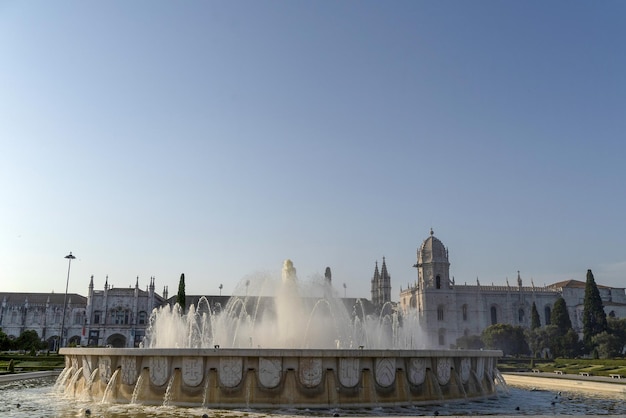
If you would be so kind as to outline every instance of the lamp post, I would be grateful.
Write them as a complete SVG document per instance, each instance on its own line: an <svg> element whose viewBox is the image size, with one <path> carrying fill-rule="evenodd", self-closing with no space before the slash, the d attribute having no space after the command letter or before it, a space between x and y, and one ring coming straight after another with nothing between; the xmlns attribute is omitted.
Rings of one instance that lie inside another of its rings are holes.
<svg viewBox="0 0 626 418"><path fill-rule="evenodd" d="M76 257L72 255L72 251L66 256L63 258L68 259L68 270L67 275L65 292L63 308L61 328L60 335L60 341L59 348L63 347L64 341L64 327L67 302L68 289L70 273L71 261Z"/></svg>
<svg viewBox="0 0 626 418"><path fill-rule="evenodd" d="M223 284L220 284L219 287L220 292L220 296L221 296L223 287Z"/></svg>

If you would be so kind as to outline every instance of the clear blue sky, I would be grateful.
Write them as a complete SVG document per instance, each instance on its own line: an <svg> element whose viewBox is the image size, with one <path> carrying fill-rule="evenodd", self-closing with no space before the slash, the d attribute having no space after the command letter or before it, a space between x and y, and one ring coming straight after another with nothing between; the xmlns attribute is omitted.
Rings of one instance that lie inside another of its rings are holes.
<svg viewBox="0 0 626 418"><path fill-rule="evenodd" d="M180 273L185 272L188 294L204 294L231 293L242 279L263 272L279 275L283 259L292 258L301 281L321 274L330 265L337 289L346 283L348 296L368 297L375 261L386 257L396 301L400 287L416 280L415 252L431 228L449 249L452 274L458 282L504 284L507 277L513 282L519 269L526 284L542 285L568 279L584 280L589 267L600 284L626 287L626 1L393 1L66 2L0 2L0 291L64 292L69 250L77 256L71 268L70 292L86 294L90 275L101 290L106 275L115 287L134 285L137 275L142 289L154 275L159 293L165 284L175 294Z"/></svg>

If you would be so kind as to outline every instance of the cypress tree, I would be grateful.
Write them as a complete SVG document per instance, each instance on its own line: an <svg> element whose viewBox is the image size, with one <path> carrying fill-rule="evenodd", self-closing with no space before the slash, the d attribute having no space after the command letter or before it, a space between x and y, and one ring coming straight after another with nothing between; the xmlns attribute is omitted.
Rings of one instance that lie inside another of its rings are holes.
<svg viewBox="0 0 626 418"><path fill-rule="evenodd" d="M535 302L533 302L531 312L531 324L530 326L531 330L537 329L541 326L539 314L536 306Z"/></svg>
<svg viewBox="0 0 626 418"><path fill-rule="evenodd" d="M182 312L184 312L186 307L185 283L185 280L184 273L182 273L180 277L176 302L181 308Z"/></svg>
<svg viewBox="0 0 626 418"><path fill-rule="evenodd" d="M551 325L556 325L560 337L566 334L568 330L572 328L571 320L568 313L565 300L560 296L556 301L554 305L551 317Z"/></svg>
<svg viewBox="0 0 626 418"><path fill-rule="evenodd" d="M587 349L591 350L593 345L592 341L592 337L607 330L607 320L602 301L592 272L589 268L587 272L584 300L583 319L583 341Z"/></svg>

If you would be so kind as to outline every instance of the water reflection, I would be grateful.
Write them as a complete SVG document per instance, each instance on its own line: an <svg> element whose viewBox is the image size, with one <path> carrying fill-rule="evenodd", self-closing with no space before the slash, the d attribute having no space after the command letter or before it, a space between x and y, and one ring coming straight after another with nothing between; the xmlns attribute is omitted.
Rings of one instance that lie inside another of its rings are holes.
<svg viewBox="0 0 626 418"><path fill-rule="evenodd" d="M626 405L623 401L623 395L604 396L600 394L550 391L541 391L519 388L510 388L510 394L496 399L484 401L419 407L295 410L286 408L271 410L214 410L202 408L183 408L168 406L155 407L151 406L110 404L65 398L52 390L55 378L46 378L7 383L0 385L0 417L14 418L51 417L86 417L88 409L90 417L115 418L182 417L202 417L203 413L211 417L230 418L258 418L272 416L288 417L319 416L331 416L336 415L344 417L369 416L451 416L490 415L495 416L512 415L626 415Z"/></svg>

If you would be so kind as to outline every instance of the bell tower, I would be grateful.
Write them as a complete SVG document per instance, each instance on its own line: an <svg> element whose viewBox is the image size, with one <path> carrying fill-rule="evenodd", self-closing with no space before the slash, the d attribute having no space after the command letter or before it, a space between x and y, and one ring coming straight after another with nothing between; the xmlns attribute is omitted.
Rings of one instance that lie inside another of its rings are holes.
<svg viewBox="0 0 626 418"><path fill-rule="evenodd" d="M435 237L431 227L429 238L425 239L417 251L417 262L414 266L418 272L418 279L416 293L417 308L419 312L421 326L428 336L431 345L446 348L455 343L452 339L456 334L457 323L456 318L457 314L456 299L453 281L450 280L448 250L439 239Z"/></svg>

